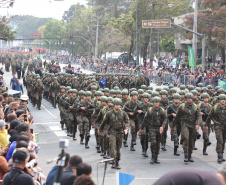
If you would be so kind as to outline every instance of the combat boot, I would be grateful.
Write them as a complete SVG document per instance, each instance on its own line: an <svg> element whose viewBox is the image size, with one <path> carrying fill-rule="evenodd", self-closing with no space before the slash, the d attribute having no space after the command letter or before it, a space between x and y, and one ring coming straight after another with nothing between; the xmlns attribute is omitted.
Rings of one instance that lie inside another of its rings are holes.
<svg viewBox="0 0 226 185"><path fill-rule="evenodd" d="M179 143L176 141L174 141L174 146L178 148L179 147Z"/></svg>
<svg viewBox="0 0 226 185"><path fill-rule="evenodd" d="M150 163L153 164L155 163L155 158L152 154L152 157Z"/></svg>
<svg viewBox="0 0 226 185"><path fill-rule="evenodd" d="M73 133L73 139L74 141L77 140L75 135L77 134L75 133Z"/></svg>
<svg viewBox="0 0 226 185"><path fill-rule="evenodd" d="M185 155L184 158L184 162L188 162L188 156Z"/></svg>
<svg viewBox="0 0 226 185"><path fill-rule="evenodd" d="M131 142L134 144L132 145L136 145L136 141Z"/></svg>
<svg viewBox="0 0 226 185"><path fill-rule="evenodd" d="M206 144L208 146L210 146L212 143L208 140L210 139L207 139Z"/></svg>
<svg viewBox="0 0 226 185"><path fill-rule="evenodd" d="M180 140L180 145L184 144L183 143L183 139Z"/></svg>
<svg viewBox="0 0 226 185"><path fill-rule="evenodd" d="M124 147L128 147L127 140L127 139L124 135L123 143Z"/></svg>
<svg viewBox="0 0 226 185"><path fill-rule="evenodd" d="M107 152L107 159L110 159L111 157L109 152Z"/></svg>
<svg viewBox="0 0 226 185"><path fill-rule="evenodd" d="M220 154L218 154L218 158L217 162L220 163L224 162L223 161L223 156Z"/></svg>
<svg viewBox="0 0 226 185"><path fill-rule="evenodd" d="M180 156L180 153L177 151L178 147L174 146L174 155L179 156Z"/></svg>
<svg viewBox="0 0 226 185"><path fill-rule="evenodd" d="M189 155L188 160L190 162L194 162L194 160L191 155L190 157Z"/></svg>
<svg viewBox="0 0 226 185"><path fill-rule="evenodd" d="M208 152L207 154L206 149L203 149L203 155L208 155Z"/></svg>
<svg viewBox="0 0 226 185"><path fill-rule="evenodd" d="M130 149L131 151L135 151L135 149L133 145L131 145Z"/></svg>
<svg viewBox="0 0 226 185"><path fill-rule="evenodd" d="M193 150L197 150L199 149L195 146L194 145Z"/></svg>
<svg viewBox="0 0 226 185"><path fill-rule="evenodd" d="M144 155L142 156L147 157L148 157L147 152L148 151L144 150Z"/></svg>
<svg viewBox="0 0 226 185"><path fill-rule="evenodd" d="M160 164L160 160L159 162L158 157L157 155L154 159L154 161L155 163Z"/></svg>
<svg viewBox="0 0 226 185"><path fill-rule="evenodd" d="M82 144L84 144L83 139L84 141L84 135L82 134L80 134L80 139L81 137L80 144L84 145Z"/></svg>
<svg viewBox="0 0 226 185"><path fill-rule="evenodd" d="M121 168L119 165L118 161L115 165L115 169L116 169L120 170Z"/></svg>
<svg viewBox="0 0 226 185"><path fill-rule="evenodd" d="M104 151L102 151L100 155L101 156L105 156L106 152Z"/></svg>
<svg viewBox="0 0 226 185"><path fill-rule="evenodd" d="M104 153L106 154L102 157L105 159L107 159L107 152Z"/></svg>
<svg viewBox="0 0 226 185"><path fill-rule="evenodd" d="M100 147L95 148L97 149L97 153L101 153Z"/></svg>
<svg viewBox="0 0 226 185"><path fill-rule="evenodd" d="M196 134L197 137L195 138L200 139L201 137L201 135L198 131Z"/></svg>
<svg viewBox="0 0 226 185"><path fill-rule="evenodd" d="M163 151L167 151L166 147L165 149L165 144L162 144L161 150L162 148Z"/></svg>
<svg viewBox="0 0 226 185"><path fill-rule="evenodd" d="M113 161L111 168L114 169L115 169L115 163Z"/></svg>

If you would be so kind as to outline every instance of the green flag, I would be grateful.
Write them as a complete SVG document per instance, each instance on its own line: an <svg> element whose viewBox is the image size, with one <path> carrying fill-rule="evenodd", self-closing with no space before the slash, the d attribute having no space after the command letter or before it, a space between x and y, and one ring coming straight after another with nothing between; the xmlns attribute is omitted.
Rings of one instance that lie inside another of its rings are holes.
<svg viewBox="0 0 226 185"><path fill-rule="evenodd" d="M190 46L188 46L188 51L189 65L190 67L194 67L195 65L195 61L193 48Z"/></svg>
<svg viewBox="0 0 226 185"><path fill-rule="evenodd" d="M22 71L24 68L24 59L22 62Z"/></svg>
<svg viewBox="0 0 226 185"><path fill-rule="evenodd" d="M44 71L46 74L46 66L48 65L45 65Z"/></svg>
<svg viewBox="0 0 226 185"><path fill-rule="evenodd" d="M24 74L25 79L27 77L28 67L28 65Z"/></svg>

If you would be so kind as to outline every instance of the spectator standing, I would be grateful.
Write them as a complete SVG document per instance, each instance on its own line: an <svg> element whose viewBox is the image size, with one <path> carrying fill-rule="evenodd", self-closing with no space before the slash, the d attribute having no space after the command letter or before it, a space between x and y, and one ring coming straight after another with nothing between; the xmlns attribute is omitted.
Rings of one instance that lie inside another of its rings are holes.
<svg viewBox="0 0 226 185"><path fill-rule="evenodd" d="M10 83L10 87L12 87L15 82L16 84L16 79L17 79L15 75L16 74L13 74L13 78L11 78Z"/></svg>
<svg viewBox="0 0 226 185"><path fill-rule="evenodd" d="M3 148L7 146L8 142L8 138L7 137L8 133L5 127L7 124L4 122L6 121L0 120L0 147Z"/></svg>
<svg viewBox="0 0 226 185"><path fill-rule="evenodd" d="M20 93L18 93L14 96L17 98L20 98L21 94L21 91L23 95L24 94L23 87L21 83L20 84L18 77L16 80L16 83L13 84L12 89L18 91L20 91Z"/></svg>

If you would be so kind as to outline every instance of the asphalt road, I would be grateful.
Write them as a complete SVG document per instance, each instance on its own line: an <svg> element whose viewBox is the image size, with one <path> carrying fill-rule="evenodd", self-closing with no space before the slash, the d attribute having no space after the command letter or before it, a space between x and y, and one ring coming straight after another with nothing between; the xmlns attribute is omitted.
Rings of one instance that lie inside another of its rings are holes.
<svg viewBox="0 0 226 185"><path fill-rule="evenodd" d="M105 183L106 185L115 184L116 180L116 172L121 171L119 172L130 174L135 176L135 180L130 185L139 185L152 184L163 175L172 170L183 168L193 168L207 170L215 172L223 165L217 163L217 155L215 151L216 143L215 134L211 133L210 138L212 145L207 150L209 154L208 156L202 155L202 150L203 140L201 139L196 142L198 150L193 152L193 156L196 162L184 164L183 157L182 146L178 147L182 155L178 157L173 155L173 143L170 139L168 130L167 151L165 152L161 151L159 157L161 164L150 165L150 157L151 159L150 148L148 152L149 158L144 158L141 154L141 146L138 139L135 147L136 151L132 152L129 148L122 147L121 152L122 156L120 162L121 170L114 170L109 167L112 165L108 165L106 173ZM60 138L69 138L69 147L64 150L72 155L80 155L83 159L83 161L92 165L93 171L93 180L98 184L102 184L104 165L102 163L98 165L98 172L97 169L97 163L104 159L96 152L94 130L91 131L91 138L89 143L90 149L85 149L84 145L80 145L79 140L79 132L77 135L78 140L74 141L70 138L67 137L65 131L62 131L60 127L60 119L59 110L52 107L50 103L43 99L41 109L33 108L30 103L28 106L35 120L33 127L35 133L38 133L40 150L38 154L39 158L39 166L43 169L43 173L47 175L49 171L56 163L47 164L47 161L57 157L61 150L58 143ZM12 76L10 72L5 72L4 76L7 86L9 86L9 81ZM98 181L97 178L97 172L98 174ZM130 141L130 135L128 141Z"/></svg>

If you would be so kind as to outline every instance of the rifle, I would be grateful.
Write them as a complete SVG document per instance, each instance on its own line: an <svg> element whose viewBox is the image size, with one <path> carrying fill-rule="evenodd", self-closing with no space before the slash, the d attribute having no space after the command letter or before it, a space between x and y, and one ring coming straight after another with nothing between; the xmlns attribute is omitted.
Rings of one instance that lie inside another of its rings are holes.
<svg viewBox="0 0 226 185"><path fill-rule="evenodd" d="M202 114L202 119L205 123L208 117L210 115L206 113L205 109L201 109L201 112L205 114L203 116Z"/></svg>
<svg viewBox="0 0 226 185"><path fill-rule="evenodd" d="M89 107L89 108L102 109L98 106L92 105L93 104L88 103Z"/></svg>
<svg viewBox="0 0 226 185"><path fill-rule="evenodd" d="M173 121L173 115L169 117L168 116L169 121ZM176 114L176 113L175 109L171 106L170 106L173 112L172 113Z"/></svg>
<svg viewBox="0 0 226 185"><path fill-rule="evenodd" d="M139 110L142 110L144 112L141 114L146 114L146 112L143 107L140 106L142 105L138 105L140 104L136 102L136 104Z"/></svg>
<svg viewBox="0 0 226 185"><path fill-rule="evenodd" d="M121 106L125 108L123 108L125 112L134 112L134 110L132 109L130 109L122 104Z"/></svg>

